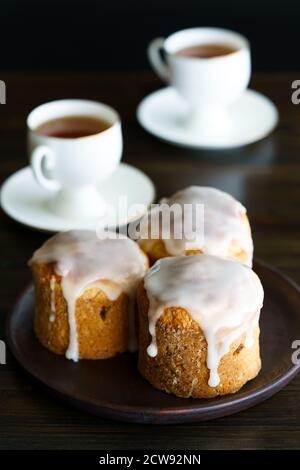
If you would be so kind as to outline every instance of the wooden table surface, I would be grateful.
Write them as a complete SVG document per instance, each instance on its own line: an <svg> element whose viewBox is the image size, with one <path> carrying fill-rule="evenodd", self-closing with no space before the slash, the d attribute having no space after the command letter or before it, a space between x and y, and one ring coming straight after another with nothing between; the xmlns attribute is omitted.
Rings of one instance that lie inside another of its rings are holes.
<svg viewBox="0 0 300 470"><path fill-rule="evenodd" d="M27 165L25 119L28 112L38 104L50 100L67 97L89 98L107 102L119 110L123 121L124 143L124 160L145 171L154 181L159 197L191 184L210 185L229 191L246 205L252 225L256 256L279 268L300 283L300 108L291 103L291 81L300 77L295 73L274 73L257 74L253 80L252 87L268 95L278 106L280 114L280 124L273 134L259 143L234 150L220 151L198 151L186 150L160 142L142 130L135 119L135 110L138 103L147 93L162 85L151 73L122 73L41 71L37 72L9 72L0 74L0 79L5 80L7 89L7 104L0 106L0 182L4 181L11 173ZM205 423L172 426L138 425L103 420L79 411L57 401L30 379L21 369L8 351L7 365L0 365L0 448L21 449L177 449L295 449L300 447L300 375L279 393L256 407L232 416ZM31 254L45 239L46 235L24 228L11 220L1 212L0 221L1 270L0 275L1 296L0 339L5 339L4 326L5 318L23 288L31 279L26 263Z"/></svg>

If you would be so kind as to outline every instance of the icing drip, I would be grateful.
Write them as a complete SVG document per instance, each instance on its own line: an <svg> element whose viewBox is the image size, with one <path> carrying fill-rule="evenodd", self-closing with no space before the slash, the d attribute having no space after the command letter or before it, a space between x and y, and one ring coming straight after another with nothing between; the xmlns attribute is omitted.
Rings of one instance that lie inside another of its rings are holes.
<svg viewBox="0 0 300 470"><path fill-rule="evenodd" d="M192 204L191 208L181 215L176 215L171 225L171 237L163 235L168 232L165 219L160 217L159 234L158 238L163 240L166 249L169 254L175 256L184 254L186 250L200 250L205 253L220 256L228 256L230 245L234 242L245 251L247 258L246 264L252 266L253 244L249 227L243 218L246 214L246 208L229 194L215 188L209 187L191 186L174 194L169 198L165 198L160 201L160 205L165 204L171 206L178 203L182 208L186 204ZM203 228L203 233L199 234L195 233L193 239L177 239L174 235L176 228L181 226L186 216L189 221L196 215L196 204L203 204L204 213ZM151 212L151 222L158 224L159 214L159 208L154 208ZM142 229L141 238L148 238L148 224Z"/></svg>
<svg viewBox="0 0 300 470"><path fill-rule="evenodd" d="M51 276L50 283L50 289L51 295L50 300L51 306L50 304L51 312L49 319L52 322L56 321L55 320L55 276Z"/></svg>
<svg viewBox="0 0 300 470"><path fill-rule="evenodd" d="M108 233L100 240L93 231L77 230L60 233L51 238L39 249L35 252L29 263L53 263L56 274L61 276L61 285L64 297L68 306L68 316L70 332L69 346L66 353L66 357L75 361L79 358L78 349L77 332L75 311L77 298L81 296L86 289L95 286L101 288L110 300L116 300L122 291L130 298L130 328L129 349L131 350L135 347L134 332L134 318L133 311L135 291L138 283L142 278L147 268L147 260L135 242L124 236L119 235L116 239Z"/></svg>
<svg viewBox="0 0 300 470"><path fill-rule="evenodd" d="M260 310L263 303L263 289L258 277L249 267L229 258L221 258L210 255L202 254L200 255L172 257L159 260L145 275L144 284L149 301L149 330L152 340L147 350L149 356L153 357L157 356L156 331L156 323L166 308L179 307L185 309L198 324L202 330L207 343L207 366L210 371L209 386L214 387L219 384L218 366L221 359L229 350L232 342L239 338L242 334L246 334L245 347L250 347L253 340L253 329L258 325Z"/></svg>

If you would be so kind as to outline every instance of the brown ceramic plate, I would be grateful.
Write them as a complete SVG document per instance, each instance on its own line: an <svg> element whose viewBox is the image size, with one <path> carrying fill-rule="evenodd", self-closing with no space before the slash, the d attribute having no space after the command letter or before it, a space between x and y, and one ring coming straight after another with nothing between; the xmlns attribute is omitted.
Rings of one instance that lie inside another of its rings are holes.
<svg viewBox="0 0 300 470"><path fill-rule="evenodd" d="M264 400L274 394L287 384L299 371L300 365L295 365L290 361L293 350L291 346L293 341L300 338L300 288L286 277L266 264L256 261L254 268L261 280L265 290L265 301L261 316L261 345L262 369L258 377L248 383L236 394L213 399L182 399L156 390L139 375L136 366L136 356L128 353L120 355L112 359L93 361L83 360L75 363L52 353L40 345L33 332L34 294L32 285L24 292L7 321L7 338L12 352L23 368L48 388L75 406L98 416L139 423L169 423L198 421L211 419L234 413L252 406Z"/></svg>

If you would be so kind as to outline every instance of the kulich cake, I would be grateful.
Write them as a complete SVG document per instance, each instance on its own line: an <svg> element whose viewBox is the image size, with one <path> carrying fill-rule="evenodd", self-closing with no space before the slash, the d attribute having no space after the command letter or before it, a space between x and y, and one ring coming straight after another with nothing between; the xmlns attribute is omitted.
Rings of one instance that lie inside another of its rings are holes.
<svg viewBox="0 0 300 470"><path fill-rule="evenodd" d="M98 359L111 357L116 354L135 347L135 325L134 308L136 289L148 266L147 258L135 242L124 236L108 234L103 239L98 238L95 232L75 230L58 234L51 238L39 249L35 252L29 263L33 274L35 287L36 305L34 327L36 335L42 344L55 353L65 354L67 358L76 361L80 358Z"/></svg>
<svg viewBox="0 0 300 470"><path fill-rule="evenodd" d="M139 356L138 365L140 373L156 388L181 397L191 397L204 398L236 392L248 381L254 378L259 372L261 365L259 349L259 316L263 301L263 288L257 275L247 266L232 259L200 254L200 255L163 258L156 263L146 274L138 290L139 326Z"/></svg>
<svg viewBox="0 0 300 470"><path fill-rule="evenodd" d="M211 187L192 186L176 193L168 199L161 199L159 208L154 208L148 216L148 220L141 231L140 246L148 254L151 265L159 259L167 256L190 255L204 253L219 256L228 256L236 259L252 267L253 245L250 227L244 206L229 194ZM202 205L203 209L202 216L201 233L195 233L192 239L188 239L183 235L180 240L175 238L174 227L187 223L194 217L197 205ZM165 204L170 207L175 207L178 203L182 210L182 214L173 216L171 231L166 230L166 224L167 218L160 218L160 227L155 238L151 236L151 225L158 225L160 207Z"/></svg>

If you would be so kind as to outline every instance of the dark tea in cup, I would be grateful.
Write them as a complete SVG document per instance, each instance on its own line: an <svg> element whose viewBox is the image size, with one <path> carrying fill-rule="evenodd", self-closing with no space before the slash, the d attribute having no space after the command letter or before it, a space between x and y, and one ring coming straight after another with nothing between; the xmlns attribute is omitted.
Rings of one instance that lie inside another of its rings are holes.
<svg viewBox="0 0 300 470"><path fill-rule="evenodd" d="M111 123L98 117L90 116L77 116L65 116L49 120L39 125L34 131L38 133L46 136L60 138L80 138L100 133L111 127Z"/></svg>
<svg viewBox="0 0 300 470"><path fill-rule="evenodd" d="M201 44L197 44L187 47L180 49L176 52L176 55L188 57L193 58L198 58L202 59L213 58L222 56L230 54L236 52L238 49L227 44L209 43L203 43Z"/></svg>

